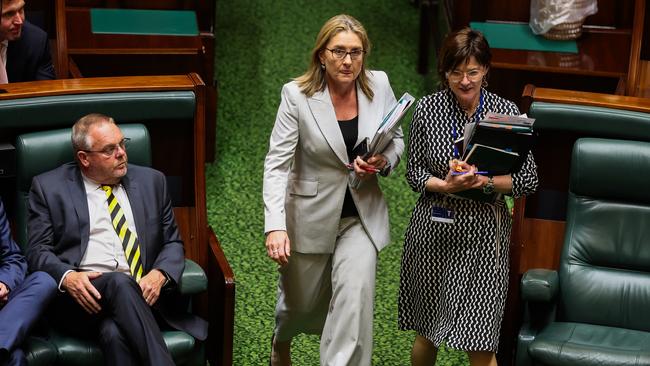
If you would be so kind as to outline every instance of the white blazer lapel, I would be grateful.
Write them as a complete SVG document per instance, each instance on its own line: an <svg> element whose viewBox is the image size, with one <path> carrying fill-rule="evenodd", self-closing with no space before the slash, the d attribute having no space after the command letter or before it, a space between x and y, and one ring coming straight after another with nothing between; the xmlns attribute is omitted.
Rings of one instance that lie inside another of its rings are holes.
<svg viewBox="0 0 650 366"><path fill-rule="evenodd" d="M361 142L363 139L368 138L372 139L383 117L381 108L373 108L372 103L373 103L362 91L358 85L357 87L357 95L359 119L358 136L357 144Z"/></svg>
<svg viewBox="0 0 650 366"><path fill-rule="evenodd" d="M324 136L330 147L343 163L347 164L348 162L346 146L341 133L329 93L327 86L324 91L315 93L311 98L307 98L308 105L321 132Z"/></svg>

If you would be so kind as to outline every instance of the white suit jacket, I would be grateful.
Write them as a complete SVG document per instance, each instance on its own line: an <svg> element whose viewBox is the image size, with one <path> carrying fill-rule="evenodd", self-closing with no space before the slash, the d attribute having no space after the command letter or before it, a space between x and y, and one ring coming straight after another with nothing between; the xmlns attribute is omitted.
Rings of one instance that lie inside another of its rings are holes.
<svg viewBox="0 0 650 366"><path fill-rule="evenodd" d="M265 161L263 187L263 196L265 208L265 232L276 230L286 230L291 241L291 250L303 253L333 253L344 197L354 173L349 171L346 166L348 162L346 147L338 123L328 89L316 93L309 99L301 92L296 82L289 82L283 86L280 105L270 139L270 146ZM375 175L361 183L357 189L351 189L351 194L357 208L361 222L378 251L390 243L389 224L387 206L378 184L378 177ZM368 71L369 81L375 96L371 102L357 85L359 132L357 143L367 137L372 137L382 119L396 101L386 74L380 71ZM399 162L404 146L401 128L383 154L391 164L391 171Z"/></svg>

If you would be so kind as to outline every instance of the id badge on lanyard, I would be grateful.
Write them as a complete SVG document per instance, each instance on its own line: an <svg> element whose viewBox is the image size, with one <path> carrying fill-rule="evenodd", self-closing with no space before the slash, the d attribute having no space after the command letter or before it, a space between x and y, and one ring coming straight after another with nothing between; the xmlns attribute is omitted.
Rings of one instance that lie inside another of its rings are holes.
<svg viewBox="0 0 650 366"><path fill-rule="evenodd" d="M454 218L455 214L454 210L439 206L433 206L431 210L432 220L436 222L440 222L444 223L453 224L455 219Z"/></svg>

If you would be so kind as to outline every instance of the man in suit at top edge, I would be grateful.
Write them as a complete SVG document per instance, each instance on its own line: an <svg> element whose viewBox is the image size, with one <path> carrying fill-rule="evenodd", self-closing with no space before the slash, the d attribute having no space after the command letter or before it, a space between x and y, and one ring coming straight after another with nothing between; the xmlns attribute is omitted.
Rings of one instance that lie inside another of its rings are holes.
<svg viewBox="0 0 650 366"><path fill-rule="evenodd" d="M25 0L0 0L1 13L0 32L0 84L11 82L18 82L55 79L55 75L47 33L25 20Z"/></svg>

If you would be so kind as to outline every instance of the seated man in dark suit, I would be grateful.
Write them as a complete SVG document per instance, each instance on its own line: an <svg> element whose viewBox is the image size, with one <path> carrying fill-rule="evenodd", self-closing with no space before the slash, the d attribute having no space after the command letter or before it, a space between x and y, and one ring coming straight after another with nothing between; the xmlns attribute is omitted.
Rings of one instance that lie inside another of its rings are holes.
<svg viewBox="0 0 650 366"><path fill-rule="evenodd" d="M1 13L0 32L0 83L55 79L55 74L47 34L39 28L26 21L24 12L25 0L0 0Z"/></svg>
<svg viewBox="0 0 650 366"><path fill-rule="evenodd" d="M107 365L174 365L162 337L160 326L169 326L186 332L201 340L207 337L207 322L189 314L182 308L176 287L184 267L184 249L176 224L164 174L154 169L128 164L126 146L127 140L112 118L97 113L80 118L72 128L72 140L76 161L34 177L29 196L28 234L29 238L28 261L31 268L45 271L53 277L63 292L54 300L51 314L56 314L56 326L65 331L82 336L98 337ZM156 318L162 318L160 325Z"/></svg>
<svg viewBox="0 0 650 366"><path fill-rule="evenodd" d="M47 274L43 272L36 272L25 276L27 267L25 259L21 253L19 248L12 238L8 222L2 201L0 199L0 365L26 365L26 360L20 346L30 329L36 322L47 305L56 293L56 285L53 279Z"/></svg>

